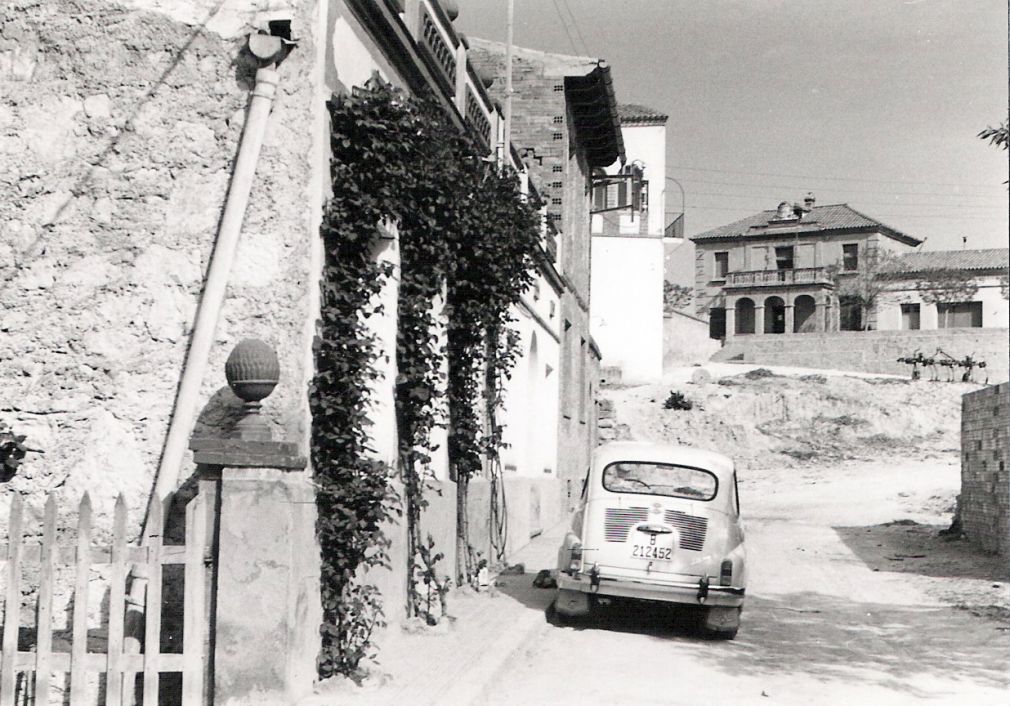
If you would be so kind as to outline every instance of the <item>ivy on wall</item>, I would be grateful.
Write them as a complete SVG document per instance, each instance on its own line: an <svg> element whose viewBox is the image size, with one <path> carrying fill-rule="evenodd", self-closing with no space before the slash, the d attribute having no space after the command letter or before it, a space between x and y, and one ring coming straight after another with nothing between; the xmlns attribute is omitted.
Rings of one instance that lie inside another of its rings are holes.
<svg viewBox="0 0 1010 706"><path fill-rule="evenodd" d="M454 242L454 255L447 288L447 346L449 366L448 386L450 418L449 455L452 474L457 483L457 576L463 582L479 568L469 539L468 484L485 466L493 473L499 462L499 451L502 446L502 429L496 421L496 410L501 407L504 387L520 352L518 338L513 332L510 308L532 283L535 261L539 251L540 215L522 197L516 176L483 163L478 175L481 197L474 199L462 220L459 236Z"/></svg>
<svg viewBox="0 0 1010 706"><path fill-rule="evenodd" d="M323 643L319 661L320 677L354 673L371 649L371 635L383 618L381 596L362 579L362 570L387 565L389 543L381 529L402 513L390 481L394 471L371 458L368 411L370 385L380 376L374 363L382 352L367 320L381 311L377 296L394 272L377 258L377 225L392 224L398 230L400 258L397 316L395 395L400 477L403 481L408 543L408 612L434 623L433 605L443 606L448 580L438 574L437 563L444 557L421 529L426 481L431 477L431 431L448 417L451 465L465 497L466 481L481 469L481 460L500 446L500 431L485 429L476 416L482 401L492 413L500 398L501 383L516 356L515 337L507 335L508 307L529 284L539 236L539 215L521 198L516 178L488 163L431 98L408 95L377 80L330 103L332 196L326 208L322 232L325 250L320 326L316 350L316 372L310 392L313 465L318 486L318 535L322 551ZM442 363L448 364L448 382L443 384ZM445 306L442 318L436 305L441 299Z"/></svg>

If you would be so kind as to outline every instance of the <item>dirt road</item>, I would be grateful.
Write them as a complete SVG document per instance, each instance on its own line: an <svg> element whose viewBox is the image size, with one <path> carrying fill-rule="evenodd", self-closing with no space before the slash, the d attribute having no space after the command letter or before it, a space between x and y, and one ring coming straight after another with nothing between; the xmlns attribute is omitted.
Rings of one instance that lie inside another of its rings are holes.
<svg viewBox="0 0 1010 706"><path fill-rule="evenodd" d="M955 458L928 462L850 463L836 466L747 471L741 474L741 499L747 524L750 582L739 638L731 642L706 642L675 616L659 616L654 612L605 612L578 626L559 626L546 618L540 636L506 665L481 703L680 704L718 703L731 704L859 705L936 703L1004 706L1010 702L1010 641L1005 608L1008 586L1001 562L973 555L963 542L947 543L937 537L960 477ZM544 607L549 603L549 590L541 592Z"/></svg>

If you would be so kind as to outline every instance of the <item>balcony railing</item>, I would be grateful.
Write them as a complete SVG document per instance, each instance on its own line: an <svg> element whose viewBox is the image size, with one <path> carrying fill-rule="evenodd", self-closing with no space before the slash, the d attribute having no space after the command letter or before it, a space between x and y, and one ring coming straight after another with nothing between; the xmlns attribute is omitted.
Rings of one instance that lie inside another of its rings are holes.
<svg viewBox="0 0 1010 706"><path fill-rule="evenodd" d="M803 268L776 270L767 270L732 272L727 274L724 287L783 286L802 284L830 284L831 280L825 267L814 267L812 268Z"/></svg>
<svg viewBox="0 0 1010 706"><path fill-rule="evenodd" d="M422 55L431 67L444 94L451 98L467 126L480 140L488 151L493 153L518 172L523 172L524 166L512 145L504 149L498 148L503 138L503 116L500 107L490 96L483 81L468 58L468 44L455 29L440 0L385 0L399 11L405 26L419 47ZM545 223L542 246L550 262L556 262L558 248L556 227L547 228Z"/></svg>

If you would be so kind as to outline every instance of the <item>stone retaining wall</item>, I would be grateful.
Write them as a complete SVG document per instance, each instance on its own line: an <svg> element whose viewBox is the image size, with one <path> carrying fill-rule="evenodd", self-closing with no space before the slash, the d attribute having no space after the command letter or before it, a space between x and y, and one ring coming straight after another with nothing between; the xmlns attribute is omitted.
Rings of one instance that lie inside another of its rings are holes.
<svg viewBox="0 0 1010 706"><path fill-rule="evenodd" d="M969 355L988 364L985 370L975 370L975 381L984 381L988 373L990 383L1006 381L1010 377L1008 329L951 329L908 331L879 331L757 335L733 338L710 359L714 361L735 361L759 364L793 366L888 374L911 375L911 366L897 362L897 358L911 355L917 350L930 357L938 348L959 359ZM963 370L955 367L958 374ZM924 379L930 374L923 372Z"/></svg>
<svg viewBox="0 0 1010 706"><path fill-rule="evenodd" d="M4 382L0 418L43 454L30 454L9 486L26 497L30 513L39 514L47 491L58 490L70 500L59 505L72 508L86 489L99 510L95 529L106 532L115 495L125 493L130 510L130 532L137 532L160 456L243 125L254 69L241 48L259 3L230 3L227 12L201 0L174 0L151 12L103 0L14 1L0 12L0 191L9 195L0 200L0 326L4 342L0 376ZM312 2L292 0L292 14L304 42L281 66L279 86L201 396L201 427L222 425L240 401L226 388L222 365L236 342L246 337L261 337L278 349L283 381L264 407L277 437L299 440L305 436L309 301L319 275L311 271L309 246L317 239L319 203L312 218L306 200L313 168L311 28Z"/></svg>

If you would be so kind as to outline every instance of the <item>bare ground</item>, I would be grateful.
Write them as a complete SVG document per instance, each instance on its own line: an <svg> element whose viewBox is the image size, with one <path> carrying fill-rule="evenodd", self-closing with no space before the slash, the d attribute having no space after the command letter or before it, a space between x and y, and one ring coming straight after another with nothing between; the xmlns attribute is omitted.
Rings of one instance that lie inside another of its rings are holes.
<svg viewBox="0 0 1010 706"><path fill-rule="evenodd" d="M953 520L959 486L960 396L981 386L973 383L942 383L796 369L742 367L724 364L704 367L711 381L699 384L689 381L699 368L685 368L672 372L662 384L624 387L603 392L615 404L618 435L641 439L664 440L716 449L738 460L743 493L770 494L769 501L789 497L789 485L832 482L833 493L847 493L854 507L865 506L870 495L874 504L853 512L865 522L832 522L830 517L818 518L830 524L847 547L871 570L909 575L929 597L1010 627L1010 564L1007 559L981 552L958 534L946 534ZM665 409L664 403L673 392L679 392L694 405L690 410ZM935 480L907 479L910 474L924 475ZM866 481L879 484L867 496ZM875 467L881 472L867 476L867 469Z"/></svg>

